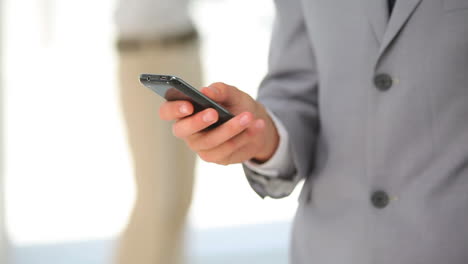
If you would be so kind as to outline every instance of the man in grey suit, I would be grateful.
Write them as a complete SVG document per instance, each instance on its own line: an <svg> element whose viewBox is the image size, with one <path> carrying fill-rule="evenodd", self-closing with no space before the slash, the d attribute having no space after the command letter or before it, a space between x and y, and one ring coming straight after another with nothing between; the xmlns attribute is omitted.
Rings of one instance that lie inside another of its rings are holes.
<svg viewBox="0 0 468 264"><path fill-rule="evenodd" d="M224 105L237 116L215 130L201 131L218 119L212 108L191 116L193 107L185 101L166 103L160 109L160 118L177 121L173 127L174 134L182 139L205 160L223 164L243 162L248 180L258 195L278 198L287 196L301 179L305 179L294 224L291 251L291 263L422 264L468 264L468 0L397 0L395 4L386 0L294 0L286 1L276 0L277 16L271 47L269 71L260 88L257 102L232 86L219 83L201 89L205 94Z"/></svg>

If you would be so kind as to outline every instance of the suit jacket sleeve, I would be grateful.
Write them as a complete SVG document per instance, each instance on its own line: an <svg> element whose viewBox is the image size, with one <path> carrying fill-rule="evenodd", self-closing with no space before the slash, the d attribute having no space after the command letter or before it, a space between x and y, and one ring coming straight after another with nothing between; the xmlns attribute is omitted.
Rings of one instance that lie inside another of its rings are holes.
<svg viewBox="0 0 468 264"><path fill-rule="evenodd" d="M281 198L289 195L300 180L305 178L313 171L315 144L318 132L318 76L310 37L307 32L300 0L292 0L288 1L276 0L277 14L270 49L268 74L264 79L259 89L258 100L262 103L280 119L288 132L295 169L287 174L273 178L261 175L249 169L244 166L244 170L251 187L262 197L269 196L273 198Z"/></svg>

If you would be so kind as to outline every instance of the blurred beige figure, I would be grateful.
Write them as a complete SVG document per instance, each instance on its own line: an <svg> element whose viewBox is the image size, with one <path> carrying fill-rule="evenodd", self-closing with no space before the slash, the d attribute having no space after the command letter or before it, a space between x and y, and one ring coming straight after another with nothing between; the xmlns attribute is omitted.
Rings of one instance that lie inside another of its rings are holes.
<svg viewBox="0 0 468 264"><path fill-rule="evenodd" d="M123 112L127 127L128 138L133 159L137 191L136 203L127 228L121 236L117 258L117 264L167 264L183 262L183 240L186 215L191 201L193 178L194 156L186 147L184 143L172 136L170 124L161 121L158 117L158 108L163 99L140 84L138 76L142 73L151 73L178 75L198 88L201 84L201 70L197 34L189 17L187 0L120 0L116 15L116 21L118 30L119 74Z"/></svg>

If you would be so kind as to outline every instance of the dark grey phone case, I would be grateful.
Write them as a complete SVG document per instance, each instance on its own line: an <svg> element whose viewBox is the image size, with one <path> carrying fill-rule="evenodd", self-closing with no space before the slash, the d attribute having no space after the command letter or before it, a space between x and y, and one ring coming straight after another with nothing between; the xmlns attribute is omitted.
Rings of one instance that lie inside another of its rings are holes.
<svg viewBox="0 0 468 264"><path fill-rule="evenodd" d="M213 128L218 126L232 118L233 116L230 112L215 102L181 79L175 76L168 75L140 74L140 82L145 86L164 98L169 101L182 100L190 101L194 107L194 114L208 108L213 108L219 113L219 120L208 128Z"/></svg>

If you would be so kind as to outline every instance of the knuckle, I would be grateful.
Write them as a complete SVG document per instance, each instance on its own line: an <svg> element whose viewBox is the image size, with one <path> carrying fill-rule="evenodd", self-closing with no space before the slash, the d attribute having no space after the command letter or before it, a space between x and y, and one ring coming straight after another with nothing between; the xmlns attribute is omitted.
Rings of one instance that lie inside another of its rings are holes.
<svg viewBox="0 0 468 264"><path fill-rule="evenodd" d="M226 142L225 143L226 146L230 151L235 150L238 144L237 140L232 139L230 140L229 140Z"/></svg>
<svg viewBox="0 0 468 264"><path fill-rule="evenodd" d="M222 160L224 161L220 161L219 163L216 163L223 166L225 166L229 165L229 162L226 160Z"/></svg>
<svg viewBox="0 0 468 264"><path fill-rule="evenodd" d="M222 82L216 82L211 85L212 86L216 88L222 93L225 93L223 92L227 89L228 85Z"/></svg>
<svg viewBox="0 0 468 264"><path fill-rule="evenodd" d="M199 148L198 149L196 141L192 140L185 140L187 146L192 150L197 151Z"/></svg>
<svg viewBox="0 0 468 264"><path fill-rule="evenodd" d="M226 84L222 82L216 82L211 85L213 86L220 87L224 86L222 87L226 86Z"/></svg>
<svg viewBox="0 0 468 264"><path fill-rule="evenodd" d="M204 150L209 149L212 147L213 141L208 138L205 137L201 139L197 142L197 148L202 149Z"/></svg>
<svg viewBox="0 0 468 264"><path fill-rule="evenodd" d="M199 152L198 155L202 160L206 162L210 162L209 155L207 153L203 152Z"/></svg>
<svg viewBox="0 0 468 264"><path fill-rule="evenodd" d="M209 158L210 160L210 162L215 163L220 165L224 165L225 161L224 162L224 157L218 153L212 153Z"/></svg>
<svg viewBox="0 0 468 264"><path fill-rule="evenodd" d="M222 157L224 158L220 160L219 164L222 165L226 166L231 164L232 163L231 161L234 154L235 153L231 153L225 157Z"/></svg>
<svg viewBox="0 0 468 264"><path fill-rule="evenodd" d="M200 136L192 135L187 138L187 144L189 147L191 149L197 152L201 151L206 152L210 149L210 146L207 146L205 142L207 141L206 137L202 136Z"/></svg>
<svg viewBox="0 0 468 264"><path fill-rule="evenodd" d="M221 163L223 160L221 156L217 153L213 153L210 158L210 159L213 163L220 164L221 164Z"/></svg>
<svg viewBox="0 0 468 264"><path fill-rule="evenodd" d="M203 161L211 163L217 163L216 157L210 152L198 152L199 156Z"/></svg>

